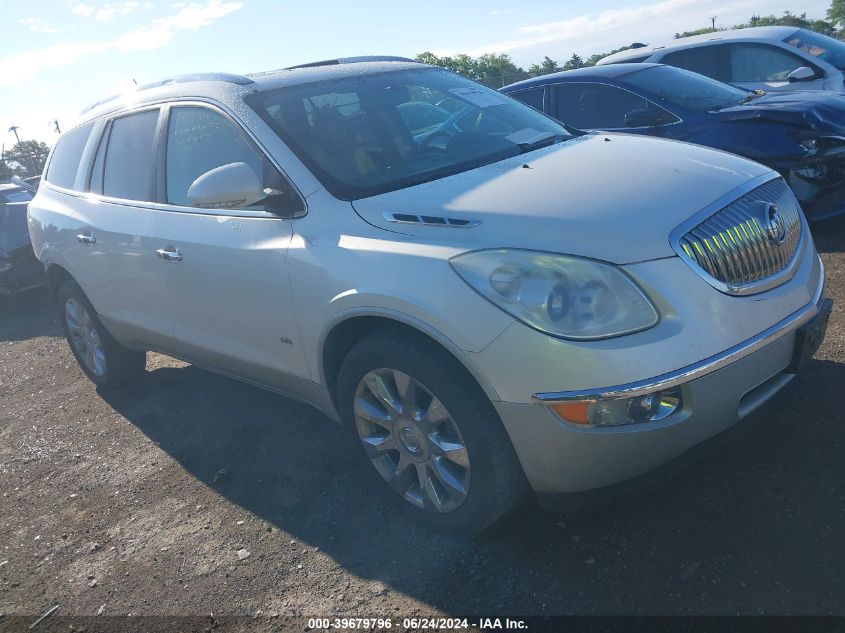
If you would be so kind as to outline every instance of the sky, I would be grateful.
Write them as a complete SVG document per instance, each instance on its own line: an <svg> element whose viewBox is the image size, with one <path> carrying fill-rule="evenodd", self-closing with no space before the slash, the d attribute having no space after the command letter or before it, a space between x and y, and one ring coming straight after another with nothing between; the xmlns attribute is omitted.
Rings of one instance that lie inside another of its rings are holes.
<svg viewBox="0 0 845 633"><path fill-rule="evenodd" d="M718 26L744 22L752 15L779 14L786 10L824 18L830 0L593 0L589 3L560 0L362 0L358 2L323 0L289 2L285 0L196 0L188 2L165 0L0 0L0 140L8 150L16 140L7 128L17 124L21 138L35 138L52 144L57 136L52 122L57 119L61 128L68 129L85 106L135 85L181 73L212 72L249 73L334 57L374 54L412 56L427 50L438 54L504 52L525 68L545 55L562 62L576 52L585 57L635 42L654 43L669 40L675 32L705 27L714 15Z"/></svg>

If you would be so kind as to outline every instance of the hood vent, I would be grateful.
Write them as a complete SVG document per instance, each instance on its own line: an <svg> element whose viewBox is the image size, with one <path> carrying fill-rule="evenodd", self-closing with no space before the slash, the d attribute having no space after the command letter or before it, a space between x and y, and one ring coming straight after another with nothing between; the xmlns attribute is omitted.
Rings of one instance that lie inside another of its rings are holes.
<svg viewBox="0 0 845 633"><path fill-rule="evenodd" d="M479 221L460 218L453 218L441 216L427 215L420 215L408 213L390 212L385 212L384 217L389 221L404 224L413 224L427 226L433 226L457 228L472 228L479 225Z"/></svg>

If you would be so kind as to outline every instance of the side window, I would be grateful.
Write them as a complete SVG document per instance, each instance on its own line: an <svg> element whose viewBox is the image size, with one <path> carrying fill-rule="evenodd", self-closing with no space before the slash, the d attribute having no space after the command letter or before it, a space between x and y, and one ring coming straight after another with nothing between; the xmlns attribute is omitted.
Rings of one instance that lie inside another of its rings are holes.
<svg viewBox="0 0 845 633"><path fill-rule="evenodd" d="M670 52L660 59L659 62L691 71L722 81L730 81L727 49L725 45L710 45L697 47Z"/></svg>
<svg viewBox="0 0 845 633"><path fill-rule="evenodd" d="M154 139L159 113L158 108L116 118L112 122L104 159L102 192L106 196L130 200L149 201L155 199L153 192L153 176L155 168L155 154Z"/></svg>
<svg viewBox="0 0 845 633"><path fill-rule="evenodd" d="M245 205L249 209L276 212L294 213L301 208L301 201L288 182L231 121L221 114L205 107L184 106L171 109L167 137L166 166L166 199L169 204L192 207L188 200L188 191L195 180L214 169L234 163L242 163L248 166L260 180L266 197L255 203Z"/></svg>
<svg viewBox="0 0 845 633"><path fill-rule="evenodd" d="M64 135L57 143L47 171L46 178L47 182L62 188L73 189L75 180L83 152L94 125L93 122L82 126Z"/></svg>
<svg viewBox="0 0 845 633"><path fill-rule="evenodd" d="M797 56L779 48L762 44L741 43L730 45L730 82L786 82L790 73L800 67L809 65L806 61Z"/></svg>
<svg viewBox="0 0 845 633"><path fill-rule="evenodd" d="M542 112L543 110L545 88L537 88L511 93L508 95Z"/></svg>
<svg viewBox="0 0 845 633"><path fill-rule="evenodd" d="M647 100L626 90L605 84L587 83L568 83L554 86L555 96L553 116L559 120L578 128L587 129L614 129L627 128L626 115L635 111L652 110L658 112L654 125L662 125L676 120L674 116Z"/></svg>

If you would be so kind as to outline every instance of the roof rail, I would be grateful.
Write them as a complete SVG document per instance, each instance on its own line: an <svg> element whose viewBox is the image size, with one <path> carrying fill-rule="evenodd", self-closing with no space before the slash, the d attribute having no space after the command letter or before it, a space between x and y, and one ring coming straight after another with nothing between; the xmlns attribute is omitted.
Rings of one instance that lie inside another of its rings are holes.
<svg viewBox="0 0 845 633"><path fill-rule="evenodd" d="M368 62L386 62L390 61L401 62L414 62L417 60L399 56L386 56L374 55L372 56L358 56L342 58L313 62L286 67L282 70L290 70L294 69L334 65Z"/></svg>
<svg viewBox="0 0 845 633"><path fill-rule="evenodd" d="M135 92L156 88L161 86L182 83L201 81L218 81L240 85L247 85L255 82L250 78L240 75L225 73L196 73L181 75L170 77L140 85L135 88ZM116 94L96 102L82 110L79 115L81 115L94 109L99 106L118 98L122 95Z"/></svg>

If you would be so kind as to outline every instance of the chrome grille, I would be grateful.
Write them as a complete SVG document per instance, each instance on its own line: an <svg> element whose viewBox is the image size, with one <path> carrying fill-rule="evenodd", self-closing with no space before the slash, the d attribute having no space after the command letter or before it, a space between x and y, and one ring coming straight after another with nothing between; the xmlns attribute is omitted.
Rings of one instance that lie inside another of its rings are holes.
<svg viewBox="0 0 845 633"><path fill-rule="evenodd" d="M697 224L679 227L681 235L672 241L675 250L690 266L716 288L730 294L750 294L774 287L790 278L796 262L803 231L802 212L795 196L783 180L778 178L763 184L722 207Z"/></svg>

